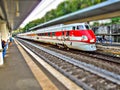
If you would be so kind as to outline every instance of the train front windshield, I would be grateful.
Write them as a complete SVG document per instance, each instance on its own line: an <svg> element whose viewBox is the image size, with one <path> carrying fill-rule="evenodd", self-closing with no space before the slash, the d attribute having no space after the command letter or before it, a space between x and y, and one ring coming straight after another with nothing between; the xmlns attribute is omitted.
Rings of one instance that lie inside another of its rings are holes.
<svg viewBox="0 0 120 90"><path fill-rule="evenodd" d="M77 25L77 30L81 30L85 28L84 27L83 25L79 25L78 27Z"/></svg>
<svg viewBox="0 0 120 90"><path fill-rule="evenodd" d="M89 25L85 25L85 28L89 30L91 29Z"/></svg>
<svg viewBox="0 0 120 90"><path fill-rule="evenodd" d="M81 25L77 26L77 30L90 30L91 29L89 25L85 24L87 25Z"/></svg>

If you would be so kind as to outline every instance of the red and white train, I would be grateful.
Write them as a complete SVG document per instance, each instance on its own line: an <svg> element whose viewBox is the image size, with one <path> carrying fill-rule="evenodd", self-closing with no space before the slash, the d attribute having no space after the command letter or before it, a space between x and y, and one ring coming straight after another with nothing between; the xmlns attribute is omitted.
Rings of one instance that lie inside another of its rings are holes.
<svg viewBox="0 0 120 90"><path fill-rule="evenodd" d="M96 50L96 46L95 44L96 40L96 36L94 34L93 30L91 30L90 26L88 24L84 23L74 23L76 24L71 24L65 25L61 24L49 27L39 29L37 28L36 30L24 33L19 34L16 36L21 38L33 40L46 43L54 44L60 46L66 47L69 48L76 49L84 51L94 51Z"/></svg>

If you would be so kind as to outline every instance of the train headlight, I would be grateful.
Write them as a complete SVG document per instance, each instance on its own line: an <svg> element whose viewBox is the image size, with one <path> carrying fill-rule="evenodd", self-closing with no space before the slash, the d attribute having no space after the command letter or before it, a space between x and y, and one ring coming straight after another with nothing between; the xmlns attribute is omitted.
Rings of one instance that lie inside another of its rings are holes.
<svg viewBox="0 0 120 90"><path fill-rule="evenodd" d="M95 42L95 39L91 39L90 42Z"/></svg>
<svg viewBox="0 0 120 90"><path fill-rule="evenodd" d="M82 39L83 41L87 41L88 39L88 37L84 35L83 34Z"/></svg>

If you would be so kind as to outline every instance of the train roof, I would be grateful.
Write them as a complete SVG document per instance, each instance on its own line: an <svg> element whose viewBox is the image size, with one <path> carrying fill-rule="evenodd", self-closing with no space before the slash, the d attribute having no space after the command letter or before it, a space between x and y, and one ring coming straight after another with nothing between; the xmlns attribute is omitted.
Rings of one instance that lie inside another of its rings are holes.
<svg viewBox="0 0 120 90"><path fill-rule="evenodd" d="M48 27L42 28L41 29L53 28L54 26L54 28L57 27L55 28L59 27L72 26L80 25L84 25L88 23L74 23L72 24L59 24ZM34 30L36 28L34 27L29 30ZM39 30L39 28L38 26L36 30Z"/></svg>
<svg viewBox="0 0 120 90"><path fill-rule="evenodd" d="M37 29L36 31L32 31L24 33L25 34L39 33L50 32L52 31L50 30L55 31L60 31L60 28L69 27L81 25L89 25L86 23L72 23L74 24L69 24L63 25L65 24L60 24L48 27L44 28Z"/></svg>
<svg viewBox="0 0 120 90"><path fill-rule="evenodd" d="M86 23L75 23L71 24L67 24L63 26L72 26L83 25L87 25L85 24L89 25Z"/></svg>

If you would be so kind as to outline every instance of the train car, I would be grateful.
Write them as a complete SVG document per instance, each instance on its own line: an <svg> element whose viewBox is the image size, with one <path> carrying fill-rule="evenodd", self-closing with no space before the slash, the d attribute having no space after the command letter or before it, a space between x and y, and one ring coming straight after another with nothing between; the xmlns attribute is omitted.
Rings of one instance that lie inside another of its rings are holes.
<svg viewBox="0 0 120 90"><path fill-rule="evenodd" d="M64 47L69 48L76 49L84 51L94 51L96 50L96 46L95 44L96 40L96 36L94 34L93 30L91 30L90 26L88 24L84 23L74 23L76 24L72 24L64 25L62 24L49 27L38 29L37 27L37 30L25 33L19 34L18 33L18 37L22 38L29 39L37 41L46 43L55 44L55 45Z"/></svg>

